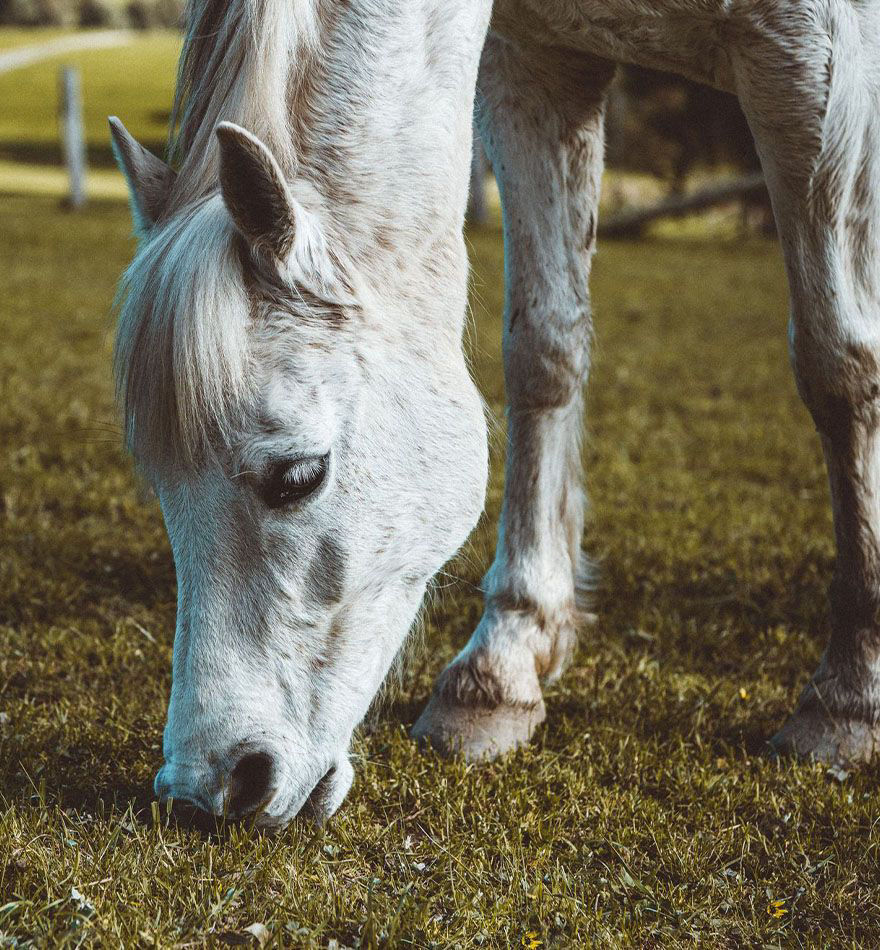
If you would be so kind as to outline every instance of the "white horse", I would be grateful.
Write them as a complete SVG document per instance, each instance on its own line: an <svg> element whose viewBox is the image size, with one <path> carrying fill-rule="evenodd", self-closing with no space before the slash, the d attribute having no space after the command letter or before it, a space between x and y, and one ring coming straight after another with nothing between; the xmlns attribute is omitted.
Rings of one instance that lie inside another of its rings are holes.
<svg viewBox="0 0 880 950"><path fill-rule="evenodd" d="M171 697L156 793L234 817L256 812L261 825L280 827L304 809L322 819L339 807L352 781L348 745L411 626L430 578L467 538L482 509L487 467L484 412L462 354L468 264L462 237L476 73L481 131L502 188L508 275L504 351L509 408L506 489L496 557L485 581L486 611L470 642L441 676L414 734L477 759L526 742L545 715L540 682L560 676L574 644L582 530L580 438L591 323L588 286L603 158L603 102L617 61L671 70L738 94L755 135L775 209L792 286L791 354L800 390L820 432L830 473L838 549L831 644L793 716L774 739L775 748L836 763L864 762L880 740L880 199L880 0L495 0L324 0L191 0L176 99L171 171L111 121L118 158L128 178L140 247L123 281L116 365L129 445L160 499L175 558L179 593Z"/></svg>

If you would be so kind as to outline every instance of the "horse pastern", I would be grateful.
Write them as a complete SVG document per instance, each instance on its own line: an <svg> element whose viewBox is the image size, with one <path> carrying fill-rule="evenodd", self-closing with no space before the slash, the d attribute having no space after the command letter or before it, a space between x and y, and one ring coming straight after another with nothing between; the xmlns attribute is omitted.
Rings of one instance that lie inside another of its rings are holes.
<svg viewBox="0 0 880 950"><path fill-rule="evenodd" d="M454 661L440 674L433 694L450 705L479 709L492 710L502 706L528 711L537 707L542 701L540 686L537 675L533 668L515 672L506 670L485 651L477 650Z"/></svg>

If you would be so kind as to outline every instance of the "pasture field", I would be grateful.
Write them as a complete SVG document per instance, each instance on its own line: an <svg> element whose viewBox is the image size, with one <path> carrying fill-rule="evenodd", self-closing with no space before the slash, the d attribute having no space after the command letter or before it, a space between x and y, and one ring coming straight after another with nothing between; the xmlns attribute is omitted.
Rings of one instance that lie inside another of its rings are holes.
<svg viewBox="0 0 880 950"><path fill-rule="evenodd" d="M532 746L481 768L419 752L407 736L438 672L468 637L480 614L479 579L490 561L502 487L503 385L500 356L502 253L498 221L469 234L474 269L473 318L468 339L473 365L493 420L493 466L485 516L466 549L438 580L404 674L375 709L355 744L355 787L341 811L322 829L298 823L275 838L237 826L211 838L177 827L151 799L168 691L175 602L174 571L158 508L140 489L120 445L109 370L114 282L133 250L123 202L94 202L76 217L61 212L55 198L30 194L0 198L0 946L218 946L249 943L289 947L873 947L880 941L880 833L877 822L879 766L851 776L767 759L763 742L782 721L818 659L828 628L825 593L834 553L818 438L796 394L786 358L786 292L777 247L768 241L670 232L639 243L604 243L595 264L596 339L585 458L592 501L586 539L600 566L594 612L569 671L547 692L548 718ZM126 95L142 118L167 106L167 90L146 69ZM1 85L0 153L21 137L45 144L24 112L11 123Z"/></svg>
<svg viewBox="0 0 880 950"><path fill-rule="evenodd" d="M56 56L0 76L0 193L14 191L25 183L28 193L61 193L65 183L58 166L61 162L57 119L58 71L61 64L78 66L81 74L86 139L90 166L90 193L104 197L125 197L123 179L115 173L107 126L107 115L118 114L134 136L161 155L167 133L168 115L180 43L179 35L168 30L137 34L129 45L106 49L86 50ZM39 44L70 32L62 30L4 28L0 30L0 52L29 44Z"/></svg>
<svg viewBox="0 0 880 950"><path fill-rule="evenodd" d="M601 565L594 624L585 629L573 666L548 695L549 720L532 747L480 769L418 753L406 735L439 669L465 640L480 614L479 577L489 560L500 499L502 439L497 431L487 515L467 549L440 580L403 683L376 711L356 746L358 774L351 798L326 828L295 827L273 840L237 828L218 840L176 829L151 802L150 783L159 761L174 619L174 570L156 505L141 499L117 435L109 374L111 297L116 276L132 250L125 206L98 203L74 219L48 198L3 198L0 222L3 300L0 641L0 931L9 943L173 946L230 940L255 921L282 946L451 946L574 945L872 946L880 935L876 769L840 781L818 767L778 765L763 758L763 740L781 720L818 657L827 626L824 594L832 557L824 478L814 433L793 389L785 355L785 294L776 249L768 243L666 241L605 245L596 262L597 346L590 392L589 480L594 501L587 534ZM471 233L475 274L472 360L493 417L501 418L503 393L498 352L501 264L498 227Z"/></svg>

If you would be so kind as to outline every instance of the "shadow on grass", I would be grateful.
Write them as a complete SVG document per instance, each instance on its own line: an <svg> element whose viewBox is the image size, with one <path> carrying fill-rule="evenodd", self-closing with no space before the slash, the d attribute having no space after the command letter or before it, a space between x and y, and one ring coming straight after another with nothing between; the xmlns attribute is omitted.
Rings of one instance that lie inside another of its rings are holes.
<svg viewBox="0 0 880 950"><path fill-rule="evenodd" d="M57 538L28 536L19 539L15 569L28 578L26 596L22 591L23 585L9 584L0 595L0 623L13 627L37 624L66 625L73 613L81 620L106 620L107 608L116 613L122 599L129 609L135 607L150 610L173 604L176 598L176 582L173 561L168 550L134 551L123 548L104 551L70 545L59 551Z"/></svg>
<svg viewBox="0 0 880 950"><path fill-rule="evenodd" d="M64 163L59 143L34 140L0 143L0 160L13 161L19 163L40 166L58 166ZM88 144L87 159L90 168L117 168L109 140L106 144ZM152 153L160 157L165 155L165 140L151 140L141 143Z"/></svg>
<svg viewBox="0 0 880 950"><path fill-rule="evenodd" d="M70 810L89 815L104 815L112 811L124 813L130 811L136 820L149 823L154 799L151 783L130 780L126 775L119 757L109 767L106 761L99 764L94 760L97 749L83 744L72 748L54 749L47 755L45 764L33 768L31 763L12 756L7 758L0 772L0 789L6 802L43 807L54 805L63 810ZM75 759L80 756L86 763L77 765Z"/></svg>

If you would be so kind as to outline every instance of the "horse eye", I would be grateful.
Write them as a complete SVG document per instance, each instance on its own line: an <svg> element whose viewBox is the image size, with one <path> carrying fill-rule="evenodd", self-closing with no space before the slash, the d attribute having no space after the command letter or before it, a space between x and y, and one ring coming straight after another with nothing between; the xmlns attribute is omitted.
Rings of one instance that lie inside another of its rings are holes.
<svg viewBox="0 0 880 950"><path fill-rule="evenodd" d="M303 499L317 490L323 482L327 474L329 455L305 459L281 460L273 463L259 486L259 492L265 504L271 509L281 508Z"/></svg>

